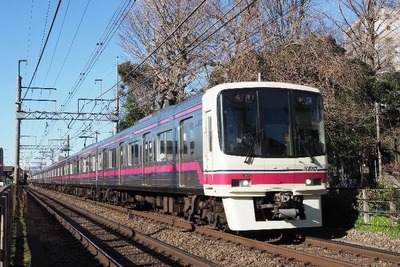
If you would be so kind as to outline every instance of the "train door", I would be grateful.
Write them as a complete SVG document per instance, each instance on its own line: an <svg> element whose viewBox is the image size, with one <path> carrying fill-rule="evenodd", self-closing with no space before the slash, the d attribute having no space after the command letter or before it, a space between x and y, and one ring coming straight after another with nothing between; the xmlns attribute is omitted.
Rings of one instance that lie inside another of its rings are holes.
<svg viewBox="0 0 400 267"><path fill-rule="evenodd" d="M124 178L121 174L122 172L122 168L124 165L124 156L125 154L124 145L125 144L121 143L119 145L118 157L117 166L117 174L119 182L119 185L124 185L125 183Z"/></svg>
<svg viewBox="0 0 400 267"><path fill-rule="evenodd" d="M213 174L212 169L213 171L213 155L212 144L213 140L212 135L213 131L212 130L212 118L211 111L207 111L205 115L205 128L203 134L204 134L203 138L204 142L203 146L204 156L204 173L206 174L204 178L204 183L207 184L212 184L213 182L212 176Z"/></svg>
<svg viewBox="0 0 400 267"><path fill-rule="evenodd" d="M191 169L192 163L195 159L195 145L194 134L195 136L194 127L194 121L193 117L180 121L179 142L179 186L184 187L182 186L187 186L191 187L195 185L196 177L196 172Z"/></svg>
<svg viewBox="0 0 400 267"><path fill-rule="evenodd" d="M108 166L108 152L105 148L102 153L102 158L101 163L102 161L101 171L99 172L98 179L102 185L106 183L105 171L107 170Z"/></svg>
<svg viewBox="0 0 400 267"><path fill-rule="evenodd" d="M142 171L143 179L142 184L145 185L151 185L152 183L152 178L154 175L155 168L154 161L154 148L153 139L149 132L148 133L143 135L142 144Z"/></svg>

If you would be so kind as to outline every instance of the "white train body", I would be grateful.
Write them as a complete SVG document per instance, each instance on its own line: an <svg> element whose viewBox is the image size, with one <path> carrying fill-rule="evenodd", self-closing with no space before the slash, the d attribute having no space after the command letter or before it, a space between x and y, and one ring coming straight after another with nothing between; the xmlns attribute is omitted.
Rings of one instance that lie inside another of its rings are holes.
<svg viewBox="0 0 400 267"><path fill-rule="evenodd" d="M327 169L322 100L320 92L314 88L291 84L267 82L245 82L219 85L208 90L201 96L197 96L178 105L167 108L117 134L33 175L33 181L43 184L79 186L100 190L109 189L127 192L137 200L149 201L159 208L169 212L180 210L189 217L194 216L211 222L226 221L230 229L237 231L252 230L285 229L322 226L321 195L326 192ZM182 206L178 209L177 198L181 199Z"/></svg>

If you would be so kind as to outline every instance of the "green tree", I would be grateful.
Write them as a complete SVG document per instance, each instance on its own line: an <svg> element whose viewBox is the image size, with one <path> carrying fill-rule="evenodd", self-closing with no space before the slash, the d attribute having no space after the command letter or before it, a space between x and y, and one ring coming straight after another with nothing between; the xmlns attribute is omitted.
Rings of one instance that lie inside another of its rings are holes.
<svg viewBox="0 0 400 267"><path fill-rule="evenodd" d="M351 59L345 55L345 51L332 38L319 35L309 35L308 37L286 46L265 56L269 61L269 80L306 84L320 89L323 93L329 162L337 169L344 169L357 175L360 165L374 153L375 139L373 106L367 92L369 78L373 73L367 65L359 61Z"/></svg>
<svg viewBox="0 0 400 267"><path fill-rule="evenodd" d="M122 79L123 85L121 86L120 95L123 101L122 104L123 109L121 113L122 120L120 120L118 131L120 131L129 127L137 121L152 112L152 92L151 88L152 86L151 79L146 78L149 76L146 65L139 66L128 61L118 65L118 73Z"/></svg>
<svg viewBox="0 0 400 267"><path fill-rule="evenodd" d="M377 114L379 117L379 121L380 137L379 144L382 155L383 170L396 175L400 167L400 73L392 71L393 72L388 72L379 74L374 77L370 91L370 95L377 104L376 109Z"/></svg>

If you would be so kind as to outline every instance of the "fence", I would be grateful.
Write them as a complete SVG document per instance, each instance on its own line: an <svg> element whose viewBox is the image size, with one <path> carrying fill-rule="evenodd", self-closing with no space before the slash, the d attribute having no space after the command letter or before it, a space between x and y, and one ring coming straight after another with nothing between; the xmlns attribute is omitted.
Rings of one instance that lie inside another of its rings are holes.
<svg viewBox="0 0 400 267"><path fill-rule="evenodd" d="M364 219L364 223L368 223L372 215L373 216L383 216L390 217L399 221L400 217L400 189L360 189L357 197L358 211L363 214Z"/></svg>
<svg viewBox="0 0 400 267"><path fill-rule="evenodd" d="M0 188L0 267L6 267L10 266L11 249L12 239L12 232L14 211L15 193L15 185L7 185L9 186L4 186Z"/></svg>

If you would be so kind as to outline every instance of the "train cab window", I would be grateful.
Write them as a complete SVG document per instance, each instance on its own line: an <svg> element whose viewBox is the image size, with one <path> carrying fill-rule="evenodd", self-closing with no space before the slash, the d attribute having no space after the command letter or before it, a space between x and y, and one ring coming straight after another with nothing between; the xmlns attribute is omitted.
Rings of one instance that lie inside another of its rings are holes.
<svg viewBox="0 0 400 267"><path fill-rule="evenodd" d="M184 157L194 157L194 120L191 116L191 118L187 119L181 121L180 126L180 152L183 158Z"/></svg>
<svg viewBox="0 0 400 267"><path fill-rule="evenodd" d="M157 156L157 161L168 161L172 160L173 156L172 142L172 130L169 130L158 134L157 143L157 149L158 147Z"/></svg>
<svg viewBox="0 0 400 267"><path fill-rule="evenodd" d="M262 105L261 118L263 123L265 144L263 144L268 157L282 157L293 156L293 150L291 134L292 132L290 118L291 109L289 99L289 91L285 90L275 91L269 90L262 91L263 104Z"/></svg>
<svg viewBox="0 0 400 267"><path fill-rule="evenodd" d="M307 92L293 92L294 113L295 115L294 122L295 120L296 144L297 152L299 156L314 156L323 155L325 152L325 138L324 131L323 108L321 96L318 94Z"/></svg>

